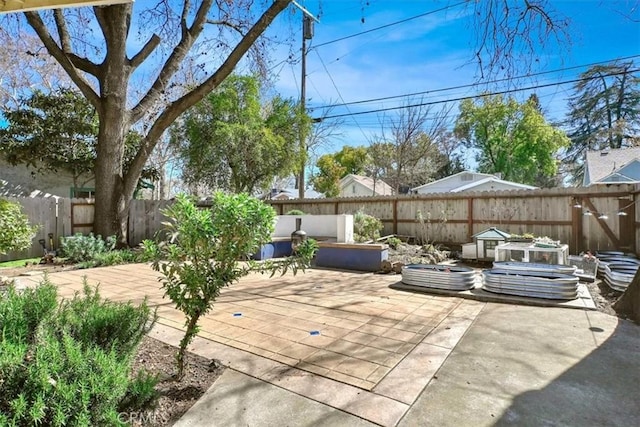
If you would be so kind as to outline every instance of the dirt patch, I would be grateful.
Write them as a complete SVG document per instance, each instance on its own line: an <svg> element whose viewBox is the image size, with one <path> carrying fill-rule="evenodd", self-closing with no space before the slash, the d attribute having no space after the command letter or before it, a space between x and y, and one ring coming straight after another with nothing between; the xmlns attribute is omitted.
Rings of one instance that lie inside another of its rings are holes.
<svg viewBox="0 0 640 427"><path fill-rule="evenodd" d="M175 371L175 362L176 348L149 337L145 337L136 356L132 371L136 372L140 369L144 369L151 373L160 375L165 380L160 382L156 388L161 394L156 408L152 411L144 414L135 413L129 414L121 414L121 418L126 418L134 426L150 426L157 427L173 425L210 387L221 374L224 369L219 363L190 353L186 355L185 375L181 381L175 381L170 378Z"/></svg>
<svg viewBox="0 0 640 427"><path fill-rule="evenodd" d="M611 289L605 282L596 278L596 282L586 284L598 311L614 316L618 315L612 307L622 294L622 293Z"/></svg>
<svg viewBox="0 0 640 427"><path fill-rule="evenodd" d="M406 265L411 264L434 264L446 260L450 255L450 251L440 249L432 247L425 248L419 245L413 245L405 243L401 243L394 247L389 247L389 262L401 262Z"/></svg>

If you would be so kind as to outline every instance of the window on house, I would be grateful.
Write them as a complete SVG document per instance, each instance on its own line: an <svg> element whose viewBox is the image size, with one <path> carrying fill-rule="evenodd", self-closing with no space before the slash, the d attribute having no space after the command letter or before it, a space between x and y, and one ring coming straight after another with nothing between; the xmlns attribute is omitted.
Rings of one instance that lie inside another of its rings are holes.
<svg viewBox="0 0 640 427"><path fill-rule="evenodd" d="M461 175L461 181L472 181L473 179L473 175L468 173L466 173Z"/></svg>
<svg viewBox="0 0 640 427"><path fill-rule="evenodd" d="M356 192L356 186L354 185L352 185L352 193L355 194Z"/></svg>
<svg viewBox="0 0 640 427"><path fill-rule="evenodd" d="M486 240L484 243L484 245L485 249L489 250L493 250L497 246L498 242L493 240Z"/></svg>
<svg viewBox="0 0 640 427"><path fill-rule="evenodd" d="M95 188L80 188L72 187L71 190L71 198L88 198L92 199L95 198Z"/></svg>

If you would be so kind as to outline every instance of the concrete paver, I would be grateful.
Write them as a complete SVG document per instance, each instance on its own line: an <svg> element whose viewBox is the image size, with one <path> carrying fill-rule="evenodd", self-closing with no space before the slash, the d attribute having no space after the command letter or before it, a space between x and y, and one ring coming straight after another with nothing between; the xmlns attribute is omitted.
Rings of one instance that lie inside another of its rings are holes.
<svg viewBox="0 0 640 427"><path fill-rule="evenodd" d="M446 360L438 372L400 423L402 427L432 425L445 426L536 425L572 426L622 426L637 425L640 418L640 358L640 326L601 313L558 308L554 309L512 305L488 304Z"/></svg>
<svg viewBox="0 0 640 427"><path fill-rule="evenodd" d="M201 400L182 418L173 427L230 426L289 426L294 425L302 427L323 426L366 427L376 425L362 419L282 389L233 370L226 370L216 382L208 394L210 398L206 400Z"/></svg>
<svg viewBox="0 0 640 427"><path fill-rule="evenodd" d="M637 398L640 393L640 327L598 312L569 309L506 305L439 295L420 294L390 289L399 277L323 270L310 270L307 274L270 279L253 275L223 291L212 312L202 320L202 330L189 349L202 356L219 360L229 368L185 419L183 425L324 425L365 425L369 422L384 426L461 425L636 425L640 415ZM146 294L150 303L158 307L159 320L150 335L175 346L182 337L183 317L162 295L156 273L144 264L55 273L49 278L60 287L60 295L69 295L82 288L82 277L86 275L90 284L100 283L101 296L119 300L141 300ZM187 421L203 419L200 407L215 414L207 422ZM37 283L39 277L20 279Z"/></svg>

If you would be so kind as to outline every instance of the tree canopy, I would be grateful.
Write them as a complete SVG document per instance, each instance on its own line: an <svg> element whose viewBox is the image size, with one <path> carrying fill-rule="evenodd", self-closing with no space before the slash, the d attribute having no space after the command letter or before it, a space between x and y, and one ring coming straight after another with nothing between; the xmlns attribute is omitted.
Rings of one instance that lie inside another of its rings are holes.
<svg viewBox="0 0 640 427"><path fill-rule="evenodd" d="M97 157L96 148L98 133L98 118L95 109L77 91L62 88L47 94L37 90L28 98L20 101L16 109L4 108L3 114L7 122L7 127L0 130L0 155L13 165L23 164L34 169L38 172L49 171L55 172L62 171L68 172L72 176L74 187L82 187L93 178L93 171ZM125 137L125 147L123 161L126 169L137 151L141 138L140 134L130 130ZM141 178L153 180L157 179L159 172L155 167L145 167L141 174Z"/></svg>
<svg viewBox="0 0 640 427"><path fill-rule="evenodd" d="M640 144L640 76L633 62L623 62L604 65L597 65L590 68L580 76L580 80L574 85L573 94L569 100L569 111L565 124L570 130L568 134L571 141L564 159L574 182L581 183L584 172L584 161L587 151L594 150L624 148Z"/></svg>
<svg viewBox="0 0 640 427"><path fill-rule="evenodd" d="M358 147L344 146L341 150L335 153L323 155L317 160L316 165L318 170L311 180L314 190L325 195L327 197L337 197L340 193L340 179L349 174L361 174L365 172L369 163L368 149L363 146Z"/></svg>
<svg viewBox="0 0 640 427"><path fill-rule="evenodd" d="M189 184L200 184L212 189L251 193L269 188L274 178L292 173L297 169L304 153L300 146L297 128L310 126L310 120L293 101L276 97L262 105L260 97L260 82L255 76L233 76L228 78L204 99L186 112L172 134L179 144L183 166L183 179Z"/></svg>
<svg viewBox="0 0 640 427"><path fill-rule="evenodd" d="M22 100L18 108L2 110L8 125L5 129L0 129L0 155L13 165L22 164L32 167L38 171L66 171L72 175L75 187L80 187L78 180L82 177L90 181L96 156L95 147L98 123L95 109L80 95L75 90L61 89L50 94L36 91L28 99Z"/></svg>
<svg viewBox="0 0 640 427"><path fill-rule="evenodd" d="M474 100L468 99L461 102L460 111L455 128L456 135L464 141L466 146L477 151L478 171L486 173L501 173L504 179L532 185L543 185L556 175L558 168L557 153L562 148L568 146L569 141L564 132L547 123L539 108L536 97L532 97L522 104L511 98L506 99L501 95L488 95Z"/></svg>

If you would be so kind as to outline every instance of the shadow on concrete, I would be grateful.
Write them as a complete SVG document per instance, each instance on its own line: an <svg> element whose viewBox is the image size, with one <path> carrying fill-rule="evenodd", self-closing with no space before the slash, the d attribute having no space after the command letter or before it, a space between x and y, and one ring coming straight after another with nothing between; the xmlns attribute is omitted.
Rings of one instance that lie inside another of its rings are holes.
<svg viewBox="0 0 640 427"><path fill-rule="evenodd" d="M618 319L618 323L613 334L589 354L544 387L538 390L528 391L516 396L508 408L497 421L495 425L501 426L524 425L575 426L625 426L640 425L640 327L628 321ZM594 333L594 339L599 342L598 334L603 333L605 329L593 324L589 329ZM549 352L550 358L555 353Z"/></svg>

